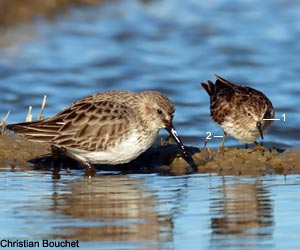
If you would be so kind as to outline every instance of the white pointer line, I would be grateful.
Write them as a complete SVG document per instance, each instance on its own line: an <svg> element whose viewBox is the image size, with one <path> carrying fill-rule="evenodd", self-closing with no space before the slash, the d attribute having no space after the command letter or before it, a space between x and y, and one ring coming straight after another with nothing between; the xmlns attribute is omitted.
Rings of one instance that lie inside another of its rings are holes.
<svg viewBox="0 0 300 250"><path fill-rule="evenodd" d="M279 118L275 119L277 118L273 119L262 119L265 120L281 120Z"/></svg>
<svg viewBox="0 0 300 250"><path fill-rule="evenodd" d="M224 136L213 136L216 138L222 138Z"/></svg>

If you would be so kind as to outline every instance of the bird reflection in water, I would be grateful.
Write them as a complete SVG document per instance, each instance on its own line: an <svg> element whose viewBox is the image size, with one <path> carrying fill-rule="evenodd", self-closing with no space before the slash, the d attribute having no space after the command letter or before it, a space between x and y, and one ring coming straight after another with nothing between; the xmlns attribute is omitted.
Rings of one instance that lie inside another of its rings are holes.
<svg viewBox="0 0 300 250"><path fill-rule="evenodd" d="M247 239L251 238L268 237L272 237L272 225L274 224L273 211L273 205L268 192L260 180L252 181L252 180L247 183L243 183L239 181L235 182L226 183L226 180L223 179L223 186L217 188L219 198L215 199L211 205L211 209L212 217L211 221L212 235L211 239L213 244L219 246L224 246L224 239L229 245L228 241L233 240L235 247L237 243L236 240L240 240L240 245L248 244Z"/></svg>
<svg viewBox="0 0 300 250"><path fill-rule="evenodd" d="M167 241L170 236L173 227L172 220L162 218L156 210L157 202L153 191L143 188L143 183L142 179L136 178L131 178L125 175L97 175L90 179L86 178L72 183L70 188L70 192L55 197L55 211L59 210L62 214L70 216L79 220L74 226L66 225L59 228L59 235L54 236L60 238L77 239L81 241L131 241L152 240Z"/></svg>

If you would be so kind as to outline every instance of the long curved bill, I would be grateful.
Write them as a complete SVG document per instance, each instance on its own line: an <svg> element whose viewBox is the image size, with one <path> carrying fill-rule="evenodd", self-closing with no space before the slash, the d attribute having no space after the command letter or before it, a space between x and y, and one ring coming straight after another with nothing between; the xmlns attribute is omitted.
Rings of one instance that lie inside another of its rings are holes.
<svg viewBox="0 0 300 250"><path fill-rule="evenodd" d="M169 133L174 139L178 145L182 153L183 158L187 161L192 168L195 169L197 168L190 154L188 154L182 142L177 133L172 124L170 124L170 125L166 127L166 129Z"/></svg>
<svg viewBox="0 0 300 250"><path fill-rule="evenodd" d="M259 122L257 122L256 126L259 131L262 141L264 139L263 135L262 126L261 128L261 123Z"/></svg>

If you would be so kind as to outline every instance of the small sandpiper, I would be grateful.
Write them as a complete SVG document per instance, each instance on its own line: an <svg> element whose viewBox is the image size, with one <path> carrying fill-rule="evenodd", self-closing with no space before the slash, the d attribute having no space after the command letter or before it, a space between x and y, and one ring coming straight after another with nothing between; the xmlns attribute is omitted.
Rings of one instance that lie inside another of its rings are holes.
<svg viewBox="0 0 300 250"><path fill-rule="evenodd" d="M271 102L262 92L246 86L238 86L226 80L219 76L215 75L217 79L214 84L210 81L201 84L210 97L210 113L212 120L219 124L223 128L224 134L221 146L221 150L224 151L224 143L227 133L238 140L247 144L255 142L257 144L256 140L260 137L263 139L263 134L273 121L274 117L274 110Z"/></svg>
<svg viewBox="0 0 300 250"><path fill-rule="evenodd" d="M181 150L183 158L195 169L195 165L191 156L186 150L181 140L173 126L172 122L175 109L173 103L162 93L155 91L143 91L138 93L127 91L110 91L108 92L96 93L74 102L71 106L51 118L38 121L7 125L8 129L13 131L17 134L23 134L28 139L33 141L48 142L65 155L83 164L87 167L91 168L93 164L108 164L113 165L126 163L136 158L153 144L161 127L165 128L175 140Z"/></svg>

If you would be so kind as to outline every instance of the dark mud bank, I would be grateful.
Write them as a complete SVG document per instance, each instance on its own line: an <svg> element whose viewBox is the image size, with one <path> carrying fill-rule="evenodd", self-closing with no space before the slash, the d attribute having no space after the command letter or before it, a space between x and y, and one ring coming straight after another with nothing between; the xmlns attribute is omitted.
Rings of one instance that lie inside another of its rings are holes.
<svg viewBox="0 0 300 250"><path fill-rule="evenodd" d="M275 174L295 174L300 173L300 149L291 149L281 150L265 148L263 150L226 148L224 154L221 154L218 149L212 148L207 148L187 147L187 150L191 153L200 173L215 173L227 175L252 175ZM27 166L50 169L57 163L51 155L50 145L46 143L41 143L31 142L19 136L0 136L0 166ZM123 165L115 166L103 166L105 165L96 166L97 169L101 170L133 172L163 172L176 175L181 174L185 174L188 168L187 164L180 156L179 150L176 145L164 145L151 148L134 161ZM73 161L61 157L59 165L71 169L77 169L83 167Z"/></svg>

